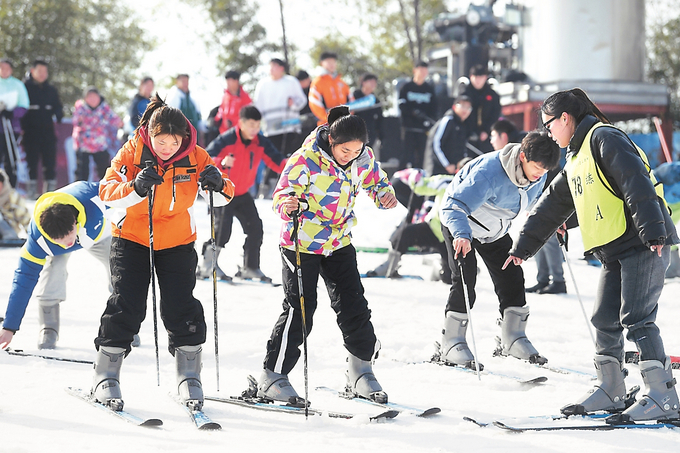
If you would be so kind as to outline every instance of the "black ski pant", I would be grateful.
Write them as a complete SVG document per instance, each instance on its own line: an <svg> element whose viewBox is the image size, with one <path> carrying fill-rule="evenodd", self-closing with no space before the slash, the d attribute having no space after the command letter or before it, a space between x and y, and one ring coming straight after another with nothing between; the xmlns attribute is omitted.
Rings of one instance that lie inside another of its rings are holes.
<svg viewBox="0 0 680 453"><path fill-rule="evenodd" d="M324 279L331 302L331 306L336 313L337 321L343 336L345 348L353 355L363 360L371 360L375 351L376 338L370 318L371 311L368 307L356 262L356 251L351 244L335 251L329 256L304 253L300 253L305 307L307 334L311 332L314 313L317 307L317 285L319 274ZM280 374L288 374L294 367L300 356L299 346L303 343L301 308L296 271L296 258L294 250L282 249L284 298L283 311L275 325L266 347L265 368Z"/></svg>
<svg viewBox="0 0 680 453"><path fill-rule="evenodd" d="M232 233L233 219L235 216L240 223L246 236L246 239L243 247L244 251L244 267L251 269L259 269L260 265L260 250L263 239L263 225L252 197L247 191L245 194L234 197L228 205L215 208L215 225L216 245L223 248L229 241ZM204 257L207 249L210 245L210 241L203 243L202 252Z"/></svg>
<svg viewBox="0 0 680 453"><path fill-rule="evenodd" d="M111 244L110 263L113 290L102 317L98 335L95 341L96 347L103 346L124 348L129 354L134 334L138 333L147 311L147 297L151 275L150 268L149 248L145 246L129 240L114 237ZM180 346L204 344L206 337L206 326L202 304L192 295L196 280L197 255L193 243L162 250L154 251L154 262L160 294L160 315L168 334L170 351L174 356L174 350Z"/></svg>
<svg viewBox="0 0 680 453"><path fill-rule="evenodd" d="M76 181L89 181L90 165L90 156L94 160L98 174L95 180L99 180L103 178L108 167L111 159L108 151L101 151L92 153L83 151L76 151L77 164L75 174Z"/></svg>
<svg viewBox="0 0 680 453"><path fill-rule="evenodd" d="M29 171L29 178L35 181L38 177L38 166L40 158L42 157L42 166L44 170L44 180L52 180L56 179L56 156L57 140L54 129L39 129L24 131L23 142L23 146Z"/></svg>
<svg viewBox="0 0 680 453"><path fill-rule="evenodd" d="M450 272L448 261L448 254L446 246L444 242L440 242L438 237L436 236L427 222L423 222L416 224L401 224L393 234L390 239L393 249L402 254L407 253L409 247L415 246L435 249L440 254L442 262L442 267L445 272Z"/></svg>
<svg viewBox="0 0 680 453"><path fill-rule="evenodd" d="M403 206L407 208L408 212L406 219L407 223L411 223L414 215L419 210L420 210L425 200L425 196L416 195L408 184L406 184L397 177L393 177L391 181L397 199Z"/></svg>
<svg viewBox="0 0 680 453"><path fill-rule="evenodd" d="M399 166L402 168L406 168L408 163L411 163L411 168L423 168L424 160L424 156L427 140L427 131L423 131L411 129L403 129L403 156Z"/></svg>
<svg viewBox="0 0 680 453"><path fill-rule="evenodd" d="M507 234L495 241L488 243L482 243L474 238L471 244L472 248L465 258L459 253L459 261L462 257L463 276L469 298L470 308L474 306L476 298L475 288L477 276L477 259L476 254L478 253L486 265L494 285L494 289L499 301L499 310L502 315L507 307L523 307L526 303L524 285L524 277L522 268L511 263L505 270L501 269L509 255L509 251L512 245L512 238ZM452 244L453 238L447 227L442 224L442 230L448 252L449 264L452 271L452 283L446 307L445 313L451 311L462 313L466 313L465 297L458 262L454 259L455 251Z"/></svg>

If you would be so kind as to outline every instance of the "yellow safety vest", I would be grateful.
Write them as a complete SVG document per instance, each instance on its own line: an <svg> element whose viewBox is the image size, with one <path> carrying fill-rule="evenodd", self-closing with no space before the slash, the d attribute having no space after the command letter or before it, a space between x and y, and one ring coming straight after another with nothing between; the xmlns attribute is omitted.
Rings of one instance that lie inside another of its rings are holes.
<svg viewBox="0 0 680 453"><path fill-rule="evenodd" d="M596 128L604 126L614 127L600 122L591 128L585 137L577 154L568 159L564 167L579 222L584 248L586 252L609 243L620 237L625 233L627 226L627 221L624 210L624 201L616 195L594 158L590 144L592 135ZM655 187L656 193L663 201L663 187L650 172L650 178ZM651 169L646 154L637 146L633 144L649 173Z"/></svg>

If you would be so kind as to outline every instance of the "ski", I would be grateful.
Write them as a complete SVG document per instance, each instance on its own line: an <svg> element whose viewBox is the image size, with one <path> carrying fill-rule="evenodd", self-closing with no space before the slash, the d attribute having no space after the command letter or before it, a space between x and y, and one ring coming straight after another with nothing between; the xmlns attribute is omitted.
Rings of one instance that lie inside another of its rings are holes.
<svg viewBox="0 0 680 453"><path fill-rule="evenodd" d="M442 409L435 407L424 409L390 402L384 403L380 403L375 401L360 397L348 392L341 392L328 387L321 386L316 388L316 390L329 392L339 397L349 400L357 402L385 408L399 412L406 412L421 417L428 417L440 413Z"/></svg>
<svg viewBox="0 0 680 453"><path fill-rule="evenodd" d="M504 373L483 369L479 371L481 375L487 375L512 380L523 386L535 386L547 382L548 378L544 376L539 376L527 379L522 377ZM435 342L436 352L429 361L419 363L430 363L451 369L468 373L476 374L476 369L448 363L442 360L440 354L440 346L438 342Z"/></svg>
<svg viewBox="0 0 680 453"><path fill-rule="evenodd" d="M357 252L368 253L386 254L389 252L389 248L385 247L356 246L354 246ZM409 247L407 253L410 254L419 254L421 255L426 254L437 253L429 250L423 250L417 247Z"/></svg>
<svg viewBox="0 0 680 453"><path fill-rule="evenodd" d="M568 418L575 419L580 419L601 420L612 415L612 413L604 412L598 412L589 414L574 416L568 416L563 414L555 415L543 415L526 417L530 420L534 421L538 419L544 419L548 421L564 420ZM493 421L489 422L483 422L475 418L464 416L463 420L471 422L480 427L485 427L493 425ZM496 420L507 425L510 424L500 420ZM516 421L518 419L512 419Z"/></svg>
<svg viewBox="0 0 680 453"><path fill-rule="evenodd" d="M98 402L91 398L90 393L78 388L70 387L66 387L66 392L97 408L122 419L137 426L148 427L159 427L163 425L162 420L153 418L151 419L144 419L134 415L124 410L116 411L105 405Z"/></svg>
<svg viewBox="0 0 680 453"><path fill-rule="evenodd" d="M283 285L281 283L277 283L266 281L250 279L244 279L235 277L231 280L226 280L218 279L218 283L233 285L235 286L243 284L247 285L251 284L252 285L262 285L274 287L279 287ZM205 278L197 276L197 280L201 280L206 281L210 280L210 278Z"/></svg>
<svg viewBox="0 0 680 453"><path fill-rule="evenodd" d="M78 363L93 365L94 363L93 361L65 358L35 354L31 353L27 353L22 350L14 350L10 348L6 348L5 351L10 355L25 357L29 357L40 358L50 360L61 361L65 362Z"/></svg>
<svg viewBox="0 0 680 453"><path fill-rule="evenodd" d="M500 338L496 337L497 346L493 353L493 357L508 358L513 358L530 365L559 374L572 374L581 375L593 379L598 378L595 374L570 368L550 365L546 363L541 364L527 359L522 359L502 354L502 348L500 344Z"/></svg>
<svg viewBox="0 0 680 453"><path fill-rule="evenodd" d="M599 431L607 431L619 429L657 429L668 428L672 429L680 427L680 421L664 421L636 422L624 424L610 424L599 422L595 423L589 422L581 424L559 423L540 425L534 425L520 426L499 421L494 421L493 425L504 430L515 432L538 431L578 430Z"/></svg>
<svg viewBox="0 0 680 453"><path fill-rule="evenodd" d="M635 351L625 351L625 363L635 364L639 363L639 352ZM671 360L671 369L680 369L680 356L670 356Z"/></svg>
<svg viewBox="0 0 680 453"><path fill-rule="evenodd" d="M201 410L192 409L182 402L178 397L174 395L169 396L182 407L183 407L194 423L197 429L202 430L221 430L222 428L220 424L214 421L207 415Z"/></svg>
<svg viewBox="0 0 680 453"><path fill-rule="evenodd" d="M283 413L304 415L305 411L304 407L295 406L277 403L270 399L253 397L239 397L233 396L226 398L207 396L204 399L212 401L236 405L259 410ZM313 408L308 408L308 414L315 416L323 416L324 414L331 418L350 419L357 417L359 414L330 411ZM377 421L387 419L391 419L397 416L399 412L394 410L388 410L377 415L368 417L370 421Z"/></svg>
<svg viewBox="0 0 680 453"><path fill-rule="evenodd" d="M401 274L397 277L375 276L369 276L365 273L361 274L360 275L361 278L376 279L389 279L387 278L394 280L407 279L420 280L424 280L421 276L415 275L409 275L407 274L403 275Z"/></svg>
<svg viewBox="0 0 680 453"><path fill-rule="evenodd" d="M24 238L19 238L15 239L0 239L0 248L15 248L22 247L26 241L26 239Z"/></svg>

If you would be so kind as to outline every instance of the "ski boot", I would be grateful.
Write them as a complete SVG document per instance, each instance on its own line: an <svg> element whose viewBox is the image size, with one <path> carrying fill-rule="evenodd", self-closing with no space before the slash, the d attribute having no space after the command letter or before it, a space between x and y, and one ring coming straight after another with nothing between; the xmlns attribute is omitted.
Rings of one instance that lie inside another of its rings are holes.
<svg viewBox="0 0 680 453"><path fill-rule="evenodd" d="M472 369L476 369L475 358L470 350L466 340L466 332L468 324L468 314L449 311L446 315L444 328L442 331L442 342L440 348L440 353L439 360L449 365L457 365ZM480 362L479 367L483 371L483 366Z"/></svg>
<svg viewBox="0 0 680 453"><path fill-rule="evenodd" d="M501 337L496 337L497 348L494 352L494 356L512 356L516 358L526 360L533 364L537 364L541 365L546 364L548 360L544 357L540 355L526 336L525 330L527 321L529 316L529 306L522 307L509 307L504 310L503 318L498 320L498 324L501 328Z"/></svg>
<svg viewBox="0 0 680 453"><path fill-rule="evenodd" d="M243 279L254 280L259 281L265 283L271 283L272 279L268 277L258 268L254 269L245 267L240 267L235 275L235 277Z"/></svg>
<svg viewBox="0 0 680 453"><path fill-rule="evenodd" d="M55 349L58 338L59 324L60 319L59 312L59 303L49 306L41 305L38 307L39 311L39 325L40 327L38 343L38 349Z"/></svg>
<svg viewBox="0 0 680 453"><path fill-rule="evenodd" d="M665 276L666 279L674 278L676 277L680 277L680 255L678 249L671 249L671 259L670 264L666 271Z"/></svg>
<svg viewBox="0 0 680 453"><path fill-rule="evenodd" d="M642 397L622 413L607 417L606 422L610 424L623 424L637 421L652 420L680 420L680 405L677 392L675 388L676 380L672 375L671 360L667 355L664 364L656 360L640 361L639 366L645 387Z"/></svg>
<svg viewBox="0 0 680 453"><path fill-rule="evenodd" d="M55 179L51 179L43 182L43 193L52 192L53 192L58 189L57 188L57 182Z"/></svg>
<svg viewBox="0 0 680 453"><path fill-rule="evenodd" d="M560 409L561 413L565 415L583 415L597 411L619 412L625 409L626 399L626 389L624 380L627 375L627 371L617 359L613 357L605 355L596 355L594 359L594 363L597 375L597 383L584 395L578 399L576 403L567 405Z"/></svg>
<svg viewBox="0 0 680 453"><path fill-rule="evenodd" d="M95 362L94 367L95 371L91 393L93 399L98 402L109 407L115 411L121 411L124 405L120 388L120 371L125 354L125 349L116 347L100 346Z"/></svg>
<svg viewBox="0 0 680 453"><path fill-rule="evenodd" d="M356 396L374 401L383 404L388 402L388 397L377 380L372 369L372 361L365 361L348 352L348 367L346 375L347 379L346 392Z"/></svg>
<svg viewBox="0 0 680 453"><path fill-rule="evenodd" d="M258 385L257 397L270 399L287 403L292 406L304 408L304 399L299 396L290 382L287 375L276 373L265 368L261 375Z"/></svg>
<svg viewBox="0 0 680 453"><path fill-rule="evenodd" d="M201 263L196 267L196 277L199 279L212 279L212 250L206 243L203 247ZM216 254L215 259L216 263L215 267L217 279L222 281L231 282L232 278L223 272L217 263L220 254L223 248L221 247L216 247Z"/></svg>
<svg viewBox="0 0 680 453"><path fill-rule="evenodd" d="M397 278L401 278L398 272L399 264L402 254L397 251L390 249L388 253L388 257L386 261L374 269L369 271L366 273L367 277L378 277Z"/></svg>
<svg viewBox="0 0 680 453"><path fill-rule="evenodd" d="M26 182L26 198L29 200L37 200L37 199L39 195L37 189L37 181L35 180L30 180Z"/></svg>
<svg viewBox="0 0 680 453"><path fill-rule="evenodd" d="M182 346L175 349L175 357L177 373L177 381L179 398L182 404L186 405L190 410L201 410L204 402L204 397L200 377L200 373L202 365L201 360L201 356L202 348L200 344L195 346Z"/></svg>

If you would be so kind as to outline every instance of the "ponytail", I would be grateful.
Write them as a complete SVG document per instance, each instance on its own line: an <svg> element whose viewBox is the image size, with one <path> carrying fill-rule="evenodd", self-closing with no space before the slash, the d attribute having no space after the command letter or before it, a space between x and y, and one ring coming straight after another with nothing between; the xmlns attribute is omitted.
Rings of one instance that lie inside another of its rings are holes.
<svg viewBox="0 0 680 453"><path fill-rule="evenodd" d="M607 124L611 124L610 120L600 110L591 100L583 90L579 88L572 88L574 89L556 92L550 96L543 102L540 111L548 115L557 116L566 113L573 117L578 125L588 114L594 116L600 121Z"/></svg>
<svg viewBox="0 0 680 453"><path fill-rule="evenodd" d="M163 101L157 92L151 99L139 122L138 130L144 127L148 129L149 136L153 137L159 135L167 134L184 138L189 136L189 123L183 113L178 109L169 106Z"/></svg>
<svg viewBox="0 0 680 453"><path fill-rule="evenodd" d="M333 140L333 144L340 144L355 141L359 141L365 144L368 140L367 128L363 119L355 115L351 115L349 107L345 105L330 108L328 115L329 135Z"/></svg>

